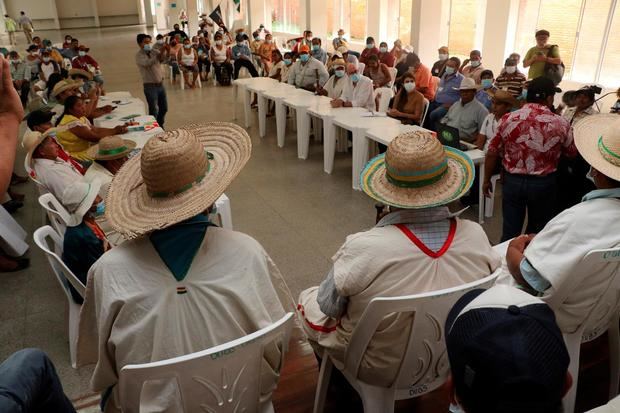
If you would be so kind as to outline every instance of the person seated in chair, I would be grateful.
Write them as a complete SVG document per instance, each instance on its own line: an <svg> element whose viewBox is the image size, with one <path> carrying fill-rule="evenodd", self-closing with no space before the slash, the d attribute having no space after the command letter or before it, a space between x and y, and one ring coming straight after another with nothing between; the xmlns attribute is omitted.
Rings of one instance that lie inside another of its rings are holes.
<svg viewBox="0 0 620 413"><path fill-rule="evenodd" d="M310 48L306 45L301 45L299 48L299 57L296 62L292 65L289 71L289 76L288 83L298 88L302 88L307 90L314 91L317 89L317 85L321 87L327 82L329 75L325 66L325 65L310 55Z"/></svg>
<svg viewBox="0 0 620 413"><path fill-rule="evenodd" d="M451 57L445 62L444 74L441 78L434 99L430 104L427 117L425 121L425 128L435 130L437 124L446 114L451 106L460 99L459 88L464 76L458 72L460 61L457 57Z"/></svg>
<svg viewBox="0 0 620 413"><path fill-rule="evenodd" d="M451 106L444 118L440 122L459 130L459 136L462 141L473 143L476 139L483 123L489 112L482 103L475 99L476 91L477 88L472 78L464 78L459 88L460 100Z"/></svg>
<svg viewBox="0 0 620 413"><path fill-rule="evenodd" d="M497 285L487 290L479 289L470 291L461 297L452 308L445 324L446 345L451 373L447 382L451 404L457 408L449 410L465 413L491 412L496 413L518 412L539 413L563 413L562 399L571 387L574 380L568 370L570 358L561 332L557 325L553 310L541 300L515 288Z"/></svg>
<svg viewBox="0 0 620 413"><path fill-rule="evenodd" d="M93 162L86 171L84 178L89 182L96 180L101 182L100 196L105 199L107 195L111 181L127 160L132 151L136 148L136 142L127 139L123 139L121 136L113 135L101 139L99 143L89 148L88 152Z"/></svg>
<svg viewBox="0 0 620 413"><path fill-rule="evenodd" d="M338 59L333 62L332 65L334 69L334 75L330 77L324 86L318 89L316 93L323 96L326 96L332 99L337 99L341 97L343 92L346 85L351 82L350 78L346 75L345 64L344 60Z"/></svg>
<svg viewBox="0 0 620 413"><path fill-rule="evenodd" d="M391 74L389 68L384 64L379 62L379 57L376 55L372 55L368 57L364 72L364 76L370 78L373 82L373 88L377 89L378 88L387 87L392 81Z"/></svg>
<svg viewBox="0 0 620 413"><path fill-rule="evenodd" d="M511 241L507 250L506 259L510 275L497 281L517 285L541 297L554 311L561 330L565 333L573 333L595 309L605 292L610 289L610 284L618 269L618 262L584 262L585 257L591 250L618 248L620 228L620 156L617 152L620 145L620 118L616 115L600 114L588 116L573 127L576 147L580 154L590 166L589 176L597 188L584 196L582 202L562 212L545 225L543 229L536 234L518 236Z"/></svg>
<svg viewBox="0 0 620 413"><path fill-rule="evenodd" d="M234 71L233 78L236 79L238 78L240 69L244 67L247 69L252 77L258 77L258 73L252 61L252 54L249 48L244 40L242 35L238 34L236 38L237 45L233 46L231 51L234 64Z"/></svg>
<svg viewBox="0 0 620 413"><path fill-rule="evenodd" d="M404 124L412 124L419 125L422 119L424 108L424 96L416 88L416 84L414 75L408 71L401 79L402 83L402 86L396 95L393 102L392 108L388 110L387 115L399 120Z"/></svg>
<svg viewBox="0 0 620 413"><path fill-rule="evenodd" d="M361 107L366 109L369 111L375 111L376 109L372 80L367 77L360 74L356 65L349 63L347 66L347 73L349 81L345 83L342 93L340 97L332 100L330 104L333 108L344 107Z"/></svg>
<svg viewBox="0 0 620 413"><path fill-rule="evenodd" d="M105 412L120 412L118 379L121 369L126 365L157 361L201 351L250 334L273 323L293 309L293 301L277 267L258 242L245 234L216 227L207 218L215 203L252 155L250 138L242 128L230 123L214 122L170 131L151 138L140 152L126 163L113 180L106 201L106 219L128 240L102 256L89 271L85 299L80 316L78 344L78 364L97 363L91 381L91 389L103 392L102 407ZM142 391L142 410L181 412L174 379L145 384ZM261 396L268 400L278 378L281 342L266 346L259 380ZM205 394L205 403L211 399Z"/></svg>
<svg viewBox="0 0 620 413"><path fill-rule="evenodd" d="M386 153L376 157L367 164L361 175L361 189L372 198L390 207L390 211L372 229L348 236L344 244L334 256L332 269L320 286L307 289L300 294L298 310L303 320L302 325L310 343L319 355L326 351L333 360L342 363L354 330L371 300L378 297L396 297L434 291L458 286L478 280L491 274L500 266L501 258L492 248L482 227L474 222L458 218L458 214L451 213L446 205L464 195L473 182L474 168L469 156L458 150L444 146L430 133L423 130L399 135L389 145ZM367 348L358 373L359 379L370 384L385 386L393 383L410 333L411 314L387 315Z"/></svg>

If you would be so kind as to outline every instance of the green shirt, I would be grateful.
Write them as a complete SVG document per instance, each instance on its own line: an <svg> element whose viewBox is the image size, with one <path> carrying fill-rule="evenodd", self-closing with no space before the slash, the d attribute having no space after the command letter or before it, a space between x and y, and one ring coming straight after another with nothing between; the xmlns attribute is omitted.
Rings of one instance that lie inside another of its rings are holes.
<svg viewBox="0 0 620 413"><path fill-rule="evenodd" d="M535 62L530 65L528 75L528 79L534 79L540 77L544 75L544 70L546 62L543 61L539 62ZM548 45L543 48L540 48L536 46L529 49L524 59L524 60L528 60L534 57L537 53L541 53L545 56L547 56L549 49L552 45ZM560 58L559 47L555 46L549 54L549 57L556 58Z"/></svg>
<svg viewBox="0 0 620 413"><path fill-rule="evenodd" d="M15 32L17 27L17 24L13 19L9 17L10 18L5 18L5 23L6 31L9 32Z"/></svg>

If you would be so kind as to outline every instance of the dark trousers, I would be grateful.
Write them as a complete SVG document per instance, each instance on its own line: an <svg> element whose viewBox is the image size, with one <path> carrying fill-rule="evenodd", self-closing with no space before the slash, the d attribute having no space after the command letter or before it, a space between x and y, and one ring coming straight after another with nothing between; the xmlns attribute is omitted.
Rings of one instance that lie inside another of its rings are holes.
<svg viewBox="0 0 620 413"><path fill-rule="evenodd" d="M546 176L518 175L505 173L502 187L503 195L502 199L503 225L502 242L513 238L521 234L525 218L526 210L528 218L526 233L539 233L549 221L555 216L557 192L557 178L555 173Z"/></svg>
<svg viewBox="0 0 620 413"><path fill-rule="evenodd" d="M24 349L13 354L0 365L0 413L41 413L45 412L64 413L75 413L72 403L64 394L61 382L52 363L45 353L37 349Z"/></svg>
<svg viewBox="0 0 620 413"><path fill-rule="evenodd" d="M155 117L159 125L163 128L166 114L168 109L166 92L164 86L161 84L157 85L153 84L144 84L144 92L147 102L150 115Z"/></svg>
<svg viewBox="0 0 620 413"><path fill-rule="evenodd" d="M204 70L204 72L208 75L210 71L211 64L209 60L207 59L198 59L198 66L199 74L202 74Z"/></svg>
<svg viewBox="0 0 620 413"><path fill-rule="evenodd" d="M442 106L443 105L434 101L430 102L427 116L425 122L424 127L431 130L436 131L436 124L448 113L448 109Z"/></svg>
<svg viewBox="0 0 620 413"><path fill-rule="evenodd" d="M19 88L14 84L15 88L20 94L20 99L23 106L25 108L27 104L30 90L30 83L26 81L21 83L22 84L20 88Z"/></svg>
<svg viewBox="0 0 620 413"><path fill-rule="evenodd" d="M248 60L242 59L237 59L234 63L234 73L233 78L237 80L239 72L241 68L242 67L243 67L247 68L250 73L252 77L258 77L258 73L252 62Z"/></svg>
<svg viewBox="0 0 620 413"><path fill-rule="evenodd" d="M218 83L223 86L227 86L230 85L231 77L233 73L233 68L232 64L228 63L212 63Z"/></svg>

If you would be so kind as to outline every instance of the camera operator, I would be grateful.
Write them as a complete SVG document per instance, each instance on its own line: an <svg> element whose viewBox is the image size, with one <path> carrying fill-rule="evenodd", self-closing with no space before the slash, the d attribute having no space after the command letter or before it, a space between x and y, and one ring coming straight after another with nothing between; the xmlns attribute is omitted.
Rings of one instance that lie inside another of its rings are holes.
<svg viewBox="0 0 620 413"><path fill-rule="evenodd" d="M599 111L593 107L595 100L595 95L601 93L601 88L593 85L594 86L587 86L573 92L576 106L567 108L562 115L570 122L571 126L580 120L587 116L598 113Z"/></svg>

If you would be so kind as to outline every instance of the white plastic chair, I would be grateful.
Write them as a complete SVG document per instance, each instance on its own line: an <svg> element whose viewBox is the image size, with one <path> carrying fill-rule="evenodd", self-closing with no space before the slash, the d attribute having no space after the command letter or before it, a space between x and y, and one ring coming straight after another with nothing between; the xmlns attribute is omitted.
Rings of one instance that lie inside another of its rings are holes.
<svg viewBox="0 0 620 413"><path fill-rule="evenodd" d="M63 205L57 200L53 194L48 192L39 196L39 202L46 212L49 219L57 233L63 236L69 223L72 221L69 213Z"/></svg>
<svg viewBox="0 0 620 413"><path fill-rule="evenodd" d="M267 327L246 336L212 348L187 355L161 361L137 365L126 365L121 370L119 380L119 389L121 409L125 413L140 413L140 397L143 384L147 380L176 379L179 388L180 400L185 413L204 412L273 412L272 400L260 400L260 371L265 347L275 341L280 343L281 353L279 370L282 366L293 324L293 313L289 312L279 320Z"/></svg>
<svg viewBox="0 0 620 413"><path fill-rule="evenodd" d="M45 254L51 267L67 298L69 315L68 319L69 345L71 364L73 368L77 368L76 363L76 348L78 335L79 315L81 306L73 301L69 287L70 283L82 298L85 294L85 287L82 283L63 262L61 258L63 251L63 243L62 238L51 226L45 226L36 230L33 235L34 240L36 244ZM50 250L50 243L52 248Z"/></svg>
<svg viewBox="0 0 620 413"><path fill-rule="evenodd" d="M185 86L183 73L181 70L180 79L180 86L183 91L185 88ZM202 88L202 82L201 84L200 74L197 74L197 79L196 77L197 83L199 88ZM188 77L191 76L193 76L193 73L190 73Z"/></svg>
<svg viewBox="0 0 620 413"><path fill-rule="evenodd" d="M360 75L364 75L363 74L365 70L365 63L358 63L358 72Z"/></svg>
<svg viewBox="0 0 620 413"><path fill-rule="evenodd" d="M383 87L375 89L375 94L378 99L378 104L377 111L385 113L389 110L389 105L390 101L394 95L394 93L391 87Z"/></svg>
<svg viewBox="0 0 620 413"><path fill-rule="evenodd" d="M425 120L427 115L430 104L429 100L425 98L424 99L423 113L421 118L420 125L424 125Z"/></svg>
<svg viewBox="0 0 620 413"><path fill-rule="evenodd" d="M372 300L364 312L352 335L345 353L344 364L335 363L328 353L324 352L315 396L314 413L323 413L331 372L334 365L339 369L360 395L363 403L365 413L393 413L395 401L417 397L432 391L443 385L447 378L449 367L444 337L444 328L448 313L458 299L468 291L481 288L486 289L492 286L500 272L501 268L492 274L478 281L455 287L437 291L400 297L379 297ZM395 313L415 313L411 319L411 327L405 353L399 366L395 381L388 387L380 387L363 382L358 379L357 374L365 352L380 324L386 316Z"/></svg>
<svg viewBox="0 0 620 413"><path fill-rule="evenodd" d="M396 77L397 73L397 69L395 67L391 67L389 68L391 80L386 86L387 87L392 88L394 84Z"/></svg>
<svg viewBox="0 0 620 413"><path fill-rule="evenodd" d="M496 189L497 181L501 178L500 174L495 174L490 178L491 186L491 198L485 197L485 205L484 207L485 217L489 218L493 216Z"/></svg>
<svg viewBox="0 0 620 413"><path fill-rule="evenodd" d="M616 268L605 291L590 311L581 326L573 334L564 334L564 338L570 358L569 370L573 379L573 384L563 400L564 409L565 413L572 413L575 409L575 404L578 382L580 352L581 344L595 339L607 331L609 342L609 364L610 376L609 399L614 398L618 393L618 387L620 383L620 334L619 330L620 316L620 247L615 249L593 250L584 257L584 267L589 267L586 262L592 265L603 263L617 263Z"/></svg>
<svg viewBox="0 0 620 413"><path fill-rule="evenodd" d="M230 201L226 194L223 194L216 200L215 205L217 210L215 214L218 218L220 223L220 227L231 230L233 230L232 218L232 214L231 210Z"/></svg>

